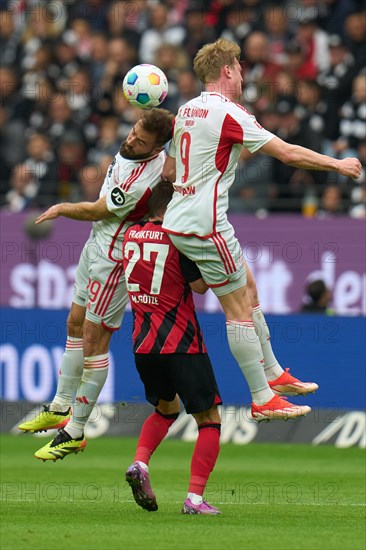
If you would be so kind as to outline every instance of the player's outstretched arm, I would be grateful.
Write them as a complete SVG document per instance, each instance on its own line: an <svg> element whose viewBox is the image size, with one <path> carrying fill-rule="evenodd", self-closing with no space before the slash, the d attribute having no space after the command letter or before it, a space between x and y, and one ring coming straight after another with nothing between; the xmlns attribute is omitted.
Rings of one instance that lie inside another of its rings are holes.
<svg viewBox="0 0 366 550"><path fill-rule="evenodd" d="M338 160L328 156L317 153L309 149L287 143L275 136L274 138L259 149L264 153L274 157L286 164L302 169L325 171L333 171L338 172L342 175L357 179L361 173L361 162L356 158L346 158L342 160Z"/></svg>
<svg viewBox="0 0 366 550"><path fill-rule="evenodd" d="M62 203L52 206L38 217L35 223L39 224L47 220L51 220L61 216L76 220L87 221L97 221L108 218L113 217L113 214L108 210L106 202L106 196L99 198L97 202Z"/></svg>

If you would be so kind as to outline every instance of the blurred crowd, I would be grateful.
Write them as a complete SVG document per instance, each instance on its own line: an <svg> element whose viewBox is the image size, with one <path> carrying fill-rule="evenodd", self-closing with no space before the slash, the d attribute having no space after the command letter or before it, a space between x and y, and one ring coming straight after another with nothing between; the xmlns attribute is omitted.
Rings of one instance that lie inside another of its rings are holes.
<svg viewBox="0 0 366 550"><path fill-rule="evenodd" d="M221 36L237 42L242 49L244 84L243 103L264 127L288 141L339 158L356 155L366 167L366 14L364 3L359 0L298 0L287 2L251 0L165 1L141 0L44 1L0 0L1 99L0 126L1 206L15 213L31 207L43 208L64 200L96 200L107 168L129 130L142 113L124 100L121 84L126 72L137 63L154 63L166 72L169 82L169 94L162 106L175 112L180 105L200 93L201 85L192 71L193 57L202 45ZM268 212L289 212L312 216L334 216L345 214L358 218L366 216L365 170L358 181L351 181L334 173L309 172L290 167L259 153L253 155L244 152L231 190L230 207L231 212L249 212L264 215Z"/></svg>

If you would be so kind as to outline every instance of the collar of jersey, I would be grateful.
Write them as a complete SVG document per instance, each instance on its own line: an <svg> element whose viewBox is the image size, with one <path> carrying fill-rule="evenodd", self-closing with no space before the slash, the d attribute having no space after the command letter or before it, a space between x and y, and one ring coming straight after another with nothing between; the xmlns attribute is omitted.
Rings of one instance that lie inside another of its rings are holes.
<svg viewBox="0 0 366 550"><path fill-rule="evenodd" d="M151 223L157 225L162 225L162 221L158 220L152 221L143 219L136 223L142 227L144 227L147 223Z"/></svg>
<svg viewBox="0 0 366 550"><path fill-rule="evenodd" d="M146 159L127 159L120 154L122 153L119 153L120 157L127 161L138 164L142 163L149 162L154 159L158 157L162 151L157 154L153 156L145 158Z"/></svg>
<svg viewBox="0 0 366 550"><path fill-rule="evenodd" d="M230 102L231 102L231 100L222 94L221 94L217 92L202 91L201 94L202 97L205 94L209 95L213 95L218 96L224 99L225 101Z"/></svg>

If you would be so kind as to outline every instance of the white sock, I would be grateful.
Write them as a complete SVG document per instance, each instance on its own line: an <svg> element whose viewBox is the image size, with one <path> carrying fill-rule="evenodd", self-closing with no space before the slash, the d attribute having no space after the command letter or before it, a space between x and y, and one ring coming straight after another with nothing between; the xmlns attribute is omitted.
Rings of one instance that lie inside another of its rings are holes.
<svg viewBox="0 0 366 550"><path fill-rule="evenodd" d="M196 505L200 505L203 501L203 497L200 495L194 493L188 492L187 497L188 498L191 500L192 504Z"/></svg>
<svg viewBox="0 0 366 550"><path fill-rule="evenodd" d="M60 369L60 374L58 380L56 395L50 405L50 410L56 411L65 412L71 407L76 391L81 379L83 371L84 356L83 353L83 339L69 336L67 336L65 351L62 358Z"/></svg>
<svg viewBox="0 0 366 550"><path fill-rule="evenodd" d="M70 424L71 420L66 426L64 429L71 437L72 439L76 439L80 438L83 434L83 429L78 428L80 427L70 426Z"/></svg>
<svg viewBox="0 0 366 550"><path fill-rule="evenodd" d="M140 461L137 461L137 465L138 463L142 469L147 473L149 472L149 470L148 465L147 465L144 463Z"/></svg>
<svg viewBox="0 0 366 550"><path fill-rule="evenodd" d="M281 376L284 372L277 359L275 356L271 345L269 329L262 311L259 304L253 308L253 320L255 327L261 346L264 359L264 369L267 380L274 380Z"/></svg>
<svg viewBox="0 0 366 550"><path fill-rule="evenodd" d="M100 355L84 358L84 368L82 378L78 388L76 398L73 407L72 417L67 426L66 431L73 436L79 433L79 438L82 434L86 423L89 418L92 411L106 380L108 373L109 357L108 353ZM71 434L70 429L73 433Z"/></svg>
<svg viewBox="0 0 366 550"><path fill-rule="evenodd" d="M263 357L259 339L254 328L254 324L250 321L227 321L226 324L228 340L231 351L239 365L248 384L252 397L254 403L258 405L265 404L275 396L268 384L263 367Z"/></svg>

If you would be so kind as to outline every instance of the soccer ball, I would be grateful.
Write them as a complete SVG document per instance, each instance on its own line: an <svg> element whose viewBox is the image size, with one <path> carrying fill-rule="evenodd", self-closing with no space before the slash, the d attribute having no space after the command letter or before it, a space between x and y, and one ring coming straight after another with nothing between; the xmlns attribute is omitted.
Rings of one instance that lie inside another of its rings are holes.
<svg viewBox="0 0 366 550"><path fill-rule="evenodd" d="M144 109L158 106L163 102L168 92L168 83L167 78L163 71L154 65L148 64L140 64L129 70L123 81L123 91L126 98L132 105Z"/></svg>

